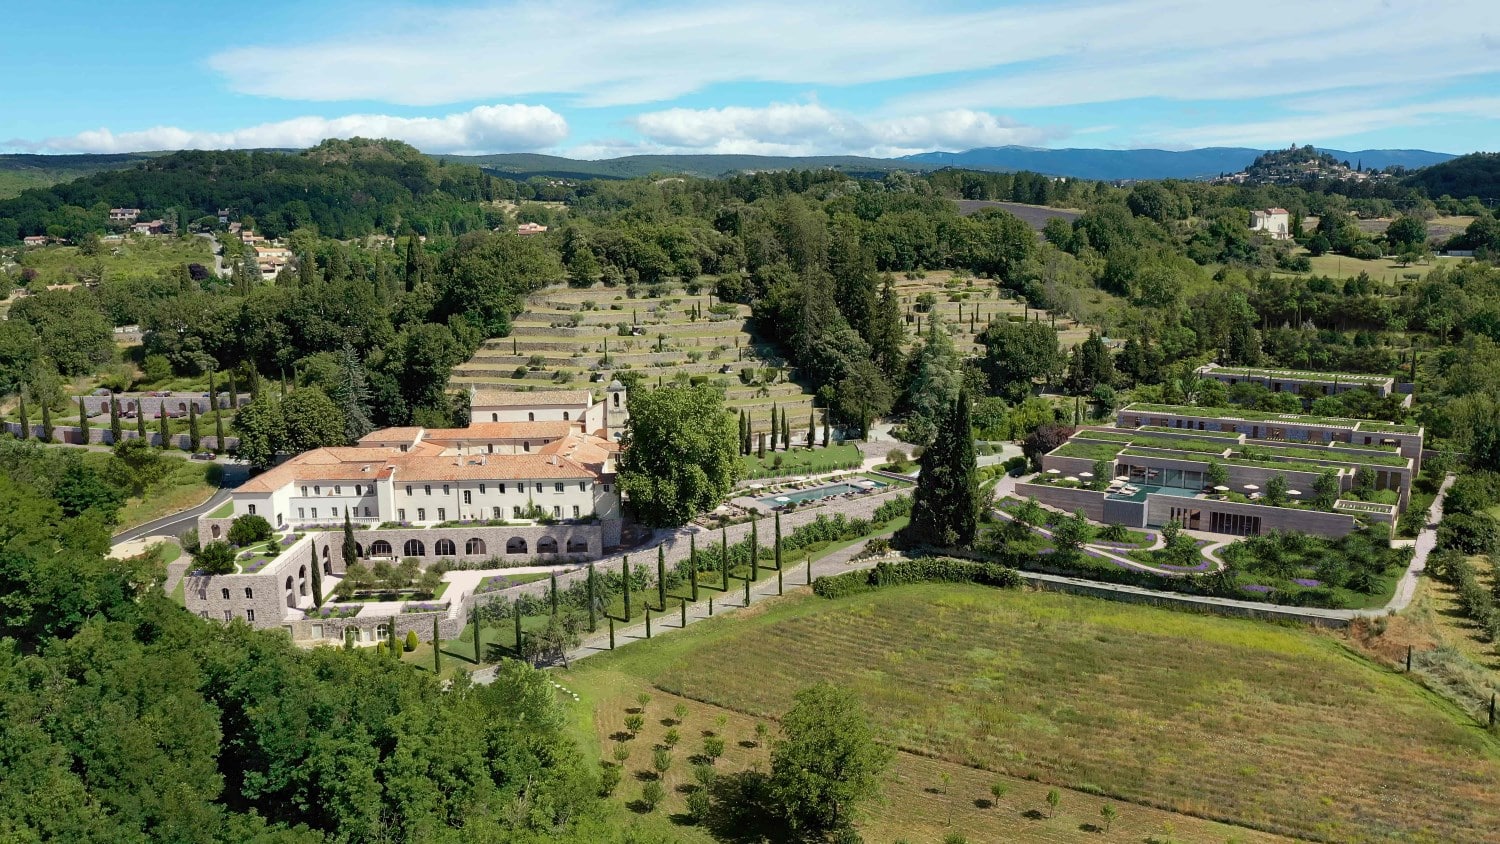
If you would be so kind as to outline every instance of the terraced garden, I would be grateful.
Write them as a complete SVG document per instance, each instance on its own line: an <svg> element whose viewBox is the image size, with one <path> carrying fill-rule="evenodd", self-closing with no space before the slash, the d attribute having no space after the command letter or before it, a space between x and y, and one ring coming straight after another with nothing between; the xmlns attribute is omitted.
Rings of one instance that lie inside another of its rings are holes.
<svg viewBox="0 0 1500 844"><path fill-rule="evenodd" d="M757 616L709 626L584 663L579 672L607 668L641 679L664 691L733 710L751 718L771 718L786 710L794 692L816 676L846 685L862 696L892 746L912 754L1188 815L1304 839L1336 841L1495 841L1500 815L1500 743L1464 714L1402 677L1358 658L1330 635L1248 621L1213 618L1045 593L1008 592L968 586L932 585L887 590L829 602L809 597L788 599ZM1220 833L1185 840L1224 840Z"/></svg>
<svg viewBox="0 0 1500 844"><path fill-rule="evenodd" d="M749 306L720 303L708 287L694 295L675 285L668 290L640 288L632 299L624 287L550 288L531 296L524 312L514 318L511 336L486 341L471 359L453 369L452 388L535 390L591 388L601 392L614 371L629 370L644 373L647 383L699 376L724 388L729 407L748 410L753 422L765 427L773 405L790 412L794 441L805 434L804 421L813 403L813 394L798 381L775 344L755 332ZM949 327L961 352L974 351L973 337L995 316L1020 318L1025 310L1022 302L1002 298L993 283L941 271L913 279L898 278L896 287L912 342L935 313ZM1060 340L1066 347L1085 338L1088 329L1059 318Z"/></svg>

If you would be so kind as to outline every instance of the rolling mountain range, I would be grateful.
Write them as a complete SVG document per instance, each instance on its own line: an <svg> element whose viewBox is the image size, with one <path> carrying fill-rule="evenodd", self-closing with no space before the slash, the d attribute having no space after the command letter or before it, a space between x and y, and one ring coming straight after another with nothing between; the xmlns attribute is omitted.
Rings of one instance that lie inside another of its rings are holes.
<svg viewBox="0 0 1500 844"><path fill-rule="evenodd" d="M1181 179L1207 178L1242 170L1265 151L1253 148L1221 147L1176 151L1149 149L1047 149L1005 145L958 152L929 152L898 158L847 156L782 157L749 155L639 155L599 160L578 160L542 154L438 155L434 158L475 165L509 178L630 178L657 175L684 175L710 178L743 171L833 168L856 174L879 173L895 170L928 170L946 168L1010 171L1026 170L1050 175L1102 180ZM15 195L26 188L41 187L104 170L122 169L162 152L103 155L0 155L0 197ZM1376 169L1398 164L1413 169L1450 161L1456 155L1422 150L1325 150L1336 158Z"/></svg>

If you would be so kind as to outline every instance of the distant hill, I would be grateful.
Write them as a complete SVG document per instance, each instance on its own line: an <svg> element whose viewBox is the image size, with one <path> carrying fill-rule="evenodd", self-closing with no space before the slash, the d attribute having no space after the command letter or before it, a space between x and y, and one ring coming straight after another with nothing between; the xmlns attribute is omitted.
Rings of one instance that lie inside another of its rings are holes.
<svg viewBox="0 0 1500 844"><path fill-rule="evenodd" d="M475 156L437 154L434 158L478 166L495 173L517 178L540 176L559 178L636 178L657 175L682 175L709 178L748 171L806 169L835 169L856 173L886 172L894 170L931 170L945 165L929 165L898 159L885 159L855 156L822 156L788 157L748 155L640 155L598 160L579 160L540 154L513 153Z"/></svg>
<svg viewBox="0 0 1500 844"><path fill-rule="evenodd" d="M1472 153L1421 170L1406 177L1405 184L1421 188L1431 197L1438 197L1446 194L1460 199L1475 196L1488 200L1500 199L1500 153Z"/></svg>
<svg viewBox="0 0 1500 844"><path fill-rule="evenodd" d="M1252 148L1216 147L1178 151L1151 149L1110 150L1106 149L1046 149L1016 146L975 149L960 153L934 152L908 156L901 160L920 164L975 169L1027 170L1052 175L1104 180L1189 179L1205 178L1244 170L1266 151ZM1366 150L1358 151L1320 150L1339 160L1359 161L1366 169L1380 169L1392 165L1416 168L1451 160L1454 155L1422 150Z"/></svg>
<svg viewBox="0 0 1500 844"><path fill-rule="evenodd" d="M14 154L0 154L0 199L13 197L30 188L45 187L100 172L124 169L142 161L168 154L164 152L143 152L141 153L58 155Z"/></svg>

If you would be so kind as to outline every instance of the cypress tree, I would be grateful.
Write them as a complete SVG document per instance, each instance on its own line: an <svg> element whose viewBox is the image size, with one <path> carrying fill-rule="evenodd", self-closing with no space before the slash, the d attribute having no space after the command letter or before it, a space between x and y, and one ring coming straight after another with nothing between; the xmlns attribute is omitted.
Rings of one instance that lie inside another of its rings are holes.
<svg viewBox="0 0 1500 844"><path fill-rule="evenodd" d="M25 395L25 389L23 386L19 395L19 405L20 439L25 440L30 438L31 433Z"/></svg>
<svg viewBox="0 0 1500 844"><path fill-rule="evenodd" d="M479 664L481 660L481 634L478 608L477 606L471 610L470 616L473 628L474 663Z"/></svg>
<svg viewBox="0 0 1500 844"><path fill-rule="evenodd" d="M215 434L216 440L214 452L222 452L226 450L223 418L223 414L221 410L215 409Z"/></svg>
<svg viewBox="0 0 1500 844"><path fill-rule="evenodd" d="M695 538L695 534L689 534L690 548L690 554L689 558L690 570L691 598L694 603L698 602L699 598L698 591L698 564L696 556Z"/></svg>
<svg viewBox="0 0 1500 844"><path fill-rule="evenodd" d="M809 450L815 447L816 420L814 411L810 409L809 416L806 439L806 445Z"/></svg>
<svg viewBox="0 0 1500 844"><path fill-rule="evenodd" d="M165 449L170 448L170 433L168 413L164 401L159 410L159 424L158 424L160 440L159 447Z"/></svg>
<svg viewBox="0 0 1500 844"><path fill-rule="evenodd" d="M558 593L556 571L550 572L550 612L553 617L556 617L558 613Z"/></svg>
<svg viewBox="0 0 1500 844"><path fill-rule="evenodd" d="M311 582L315 607L321 608L323 604L323 595L321 567L314 539L310 540L311 562Z"/></svg>
<svg viewBox="0 0 1500 844"><path fill-rule="evenodd" d="M393 614L388 624L388 647L394 659L399 660L401 651L397 643L396 624L397 616Z"/></svg>
<svg viewBox="0 0 1500 844"><path fill-rule="evenodd" d="M757 514L752 510L751 517L751 528L749 538L749 544L751 579L757 581L759 577L758 554L758 525Z"/></svg>
<svg viewBox="0 0 1500 844"><path fill-rule="evenodd" d="M722 581L722 586L721 591L727 592L729 584L729 567L730 563L729 552L729 547L727 543L727 529L721 526L721 551L722 557L721 561Z"/></svg>
<svg viewBox="0 0 1500 844"><path fill-rule="evenodd" d="M777 431L779 431L778 424L778 408L777 404L773 402L770 419L771 443L770 441L771 450L775 451Z"/></svg>
<svg viewBox="0 0 1500 844"><path fill-rule="evenodd" d="M441 660L442 658L440 633L439 624L439 617L434 615L432 621L432 642L434 663L433 664L433 670L435 675L440 675L442 668Z"/></svg>
<svg viewBox="0 0 1500 844"><path fill-rule="evenodd" d="M966 548L972 545L977 529L979 506L975 451L971 427L968 391L961 387L957 399L939 425L932 444L920 458L921 469L913 501L911 520L905 532L908 538L916 543L940 547Z"/></svg>
<svg viewBox="0 0 1500 844"><path fill-rule="evenodd" d="M766 436L764 432L760 432L758 436L757 457L762 459L765 457L766 449Z"/></svg>
<svg viewBox="0 0 1500 844"><path fill-rule="evenodd" d="M90 442L90 429L89 418L84 401L81 397L78 402L79 406L79 425L81 442L86 445Z"/></svg>
<svg viewBox="0 0 1500 844"><path fill-rule="evenodd" d="M788 414L783 413L782 418L782 430L781 434L782 440L782 447L784 451L791 451L791 445L789 419Z"/></svg>
<svg viewBox="0 0 1500 844"><path fill-rule="evenodd" d="M517 659L523 658L523 648L524 634L522 628L521 606L518 601L513 606L514 642L514 653ZM478 639L476 634L476 648Z"/></svg>
<svg viewBox="0 0 1500 844"><path fill-rule="evenodd" d="M49 443L53 441L54 431L51 416L49 403L43 400L41 408L42 441Z"/></svg>
<svg viewBox="0 0 1500 844"><path fill-rule="evenodd" d="M644 607L645 629L645 635L647 639L650 639L652 635L651 624L651 615L652 609L648 602Z"/></svg>
<svg viewBox="0 0 1500 844"><path fill-rule="evenodd" d="M628 555L623 557L622 562L623 602L623 620L628 622L631 617L631 594L630 573L628 559Z"/></svg>
<svg viewBox="0 0 1500 844"><path fill-rule="evenodd" d="M230 409L237 412L238 406L236 384L232 370L228 375L228 384Z"/></svg>
<svg viewBox="0 0 1500 844"><path fill-rule="evenodd" d="M657 575L658 595L658 610L662 612L666 610L665 558L663 545L658 545Z"/></svg>
<svg viewBox="0 0 1500 844"><path fill-rule="evenodd" d="M743 580L744 596L744 606L748 608L750 605L750 594L752 581L750 577L746 576Z"/></svg>
<svg viewBox="0 0 1500 844"><path fill-rule="evenodd" d="M776 511L774 518L774 554L775 568L779 573L783 567L783 553L782 534L780 512Z"/></svg>
<svg viewBox="0 0 1500 844"><path fill-rule="evenodd" d="M353 566L357 561L357 551L349 508L346 508L345 513L341 553L346 569Z"/></svg>
<svg viewBox="0 0 1500 844"><path fill-rule="evenodd" d="M197 414L195 401L189 401L189 452L198 452L201 444L201 439L198 414Z"/></svg>
<svg viewBox="0 0 1500 844"><path fill-rule="evenodd" d="M111 444L118 444L122 439L122 427L118 397L112 393L110 397L110 407L109 405L110 419Z"/></svg>
<svg viewBox="0 0 1500 844"><path fill-rule="evenodd" d="M588 565L586 589L589 617L589 632L595 632L597 625L596 590L596 574L594 561L590 561Z"/></svg>
<svg viewBox="0 0 1500 844"><path fill-rule="evenodd" d="M136 431L139 438L149 443L146 426L145 417L145 411L142 403L138 402L137 406L136 423Z"/></svg>

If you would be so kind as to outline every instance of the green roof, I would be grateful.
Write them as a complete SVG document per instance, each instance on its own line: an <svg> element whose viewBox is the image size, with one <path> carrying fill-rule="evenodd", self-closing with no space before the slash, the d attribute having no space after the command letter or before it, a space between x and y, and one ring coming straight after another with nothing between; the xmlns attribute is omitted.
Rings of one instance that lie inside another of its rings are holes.
<svg viewBox="0 0 1500 844"><path fill-rule="evenodd" d="M1215 419L1228 422L1239 421L1282 422L1290 424L1316 425L1372 432L1385 432L1411 434L1422 433L1420 426L1403 425L1374 420L1257 411L1249 408L1235 407L1223 408L1143 403L1133 403L1124 407L1120 411L1153 412L1207 419Z"/></svg>
<svg viewBox="0 0 1500 844"><path fill-rule="evenodd" d="M1390 376L1298 370L1243 367L1215 367L1201 370L1210 377L1219 374L1294 380L1348 383L1379 384L1395 380Z"/></svg>

